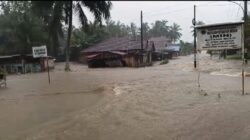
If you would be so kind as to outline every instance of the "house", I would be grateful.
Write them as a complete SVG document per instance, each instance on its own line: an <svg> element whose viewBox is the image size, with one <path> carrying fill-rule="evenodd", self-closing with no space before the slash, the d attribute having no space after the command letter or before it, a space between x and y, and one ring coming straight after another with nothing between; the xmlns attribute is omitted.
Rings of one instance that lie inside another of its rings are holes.
<svg viewBox="0 0 250 140"><path fill-rule="evenodd" d="M171 43L171 40L163 36L159 37L153 37L149 39L150 42L154 42L155 50L155 52L161 52L165 50L166 50L167 45Z"/></svg>
<svg viewBox="0 0 250 140"><path fill-rule="evenodd" d="M141 41L139 40L131 39L128 37L112 37L94 45L82 51L81 52L80 56L79 61L83 63L87 63L89 67L118 67L123 66L134 67L147 66L152 64L152 58L151 60L152 50L152 44L146 41L143 41L143 51L141 48Z"/></svg>
<svg viewBox="0 0 250 140"><path fill-rule="evenodd" d="M155 50L152 55L152 57L153 61L160 60L167 58L170 58L169 53L166 51L167 49L168 44L171 44L171 39L169 39L163 36L159 37L153 37L149 39L149 42L153 43Z"/></svg>
<svg viewBox="0 0 250 140"><path fill-rule="evenodd" d="M15 54L17 55L14 55L0 56L0 67L5 69L6 72L10 74L18 73L22 73L39 72L45 71L47 68L47 63L46 58L32 58L34 57L30 54L26 55ZM54 58L49 56L48 59L49 68L54 68Z"/></svg>
<svg viewBox="0 0 250 140"><path fill-rule="evenodd" d="M169 44L167 47L166 51L170 54L171 54L171 57L176 56L178 56L180 52L180 44Z"/></svg>

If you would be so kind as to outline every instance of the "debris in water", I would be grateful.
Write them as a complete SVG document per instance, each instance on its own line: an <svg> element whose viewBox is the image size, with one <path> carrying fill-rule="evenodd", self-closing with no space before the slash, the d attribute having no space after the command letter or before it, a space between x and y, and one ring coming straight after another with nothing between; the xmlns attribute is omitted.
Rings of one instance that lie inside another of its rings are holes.
<svg viewBox="0 0 250 140"><path fill-rule="evenodd" d="M221 96L219 92L218 94L218 98L221 98Z"/></svg>

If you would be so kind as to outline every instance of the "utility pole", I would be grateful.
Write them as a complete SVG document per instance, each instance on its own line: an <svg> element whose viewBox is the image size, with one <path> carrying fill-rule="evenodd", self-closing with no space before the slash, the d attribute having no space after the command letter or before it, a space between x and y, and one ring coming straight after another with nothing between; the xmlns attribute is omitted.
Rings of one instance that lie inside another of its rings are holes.
<svg viewBox="0 0 250 140"><path fill-rule="evenodd" d="M244 60L246 55L247 57L247 53L245 49L248 49L248 45L247 47L246 43L247 45L246 40L246 33L247 29L246 31L248 22L247 7L247 0L244 0L244 39L245 37L244 42ZM246 65L247 63L247 58L245 61Z"/></svg>
<svg viewBox="0 0 250 140"><path fill-rule="evenodd" d="M143 14L141 10L141 51L143 51Z"/></svg>
<svg viewBox="0 0 250 140"><path fill-rule="evenodd" d="M143 14L141 10L141 62L143 62Z"/></svg>
<svg viewBox="0 0 250 140"><path fill-rule="evenodd" d="M247 2L248 1L244 0L244 24L243 28L244 26L243 30L244 28L243 32L244 42L242 48L242 95L246 94L245 93L244 88L245 83L244 85L245 81L245 73L244 75L245 71L245 63L247 63L245 59L245 55L246 51L245 53L246 43L246 33L247 17Z"/></svg>
<svg viewBox="0 0 250 140"><path fill-rule="evenodd" d="M196 31L195 27L196 23L196 5L194 5L194 17L192 22L194 27L194 68L196 68L196 55L197 51L196 42Z"/></svg>

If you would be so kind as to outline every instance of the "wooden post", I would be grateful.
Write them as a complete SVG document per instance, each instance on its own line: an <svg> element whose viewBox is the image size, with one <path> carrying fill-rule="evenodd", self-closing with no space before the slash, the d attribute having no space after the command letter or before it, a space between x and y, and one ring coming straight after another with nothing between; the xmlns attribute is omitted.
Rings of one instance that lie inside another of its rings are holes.
<svg viewBox="0 0 250 140"><path fill-rule="evenodd" d="M143 14L141 10L141 62L143 65Z"/></svg>
<svg viewBox="0 0 250 140"><path fill-rule="evenodd" d="M48 56L47 58L47 65L48 77L49 85L50 83L50 76L49 69Z"/></svg>
<svg viewBox="0 0 250 140"><path fill-rule="evenodd" d="M242 40L241 38L242 44L242 95L244 95L244 68L245 64L244 51L245 53L244 47L245 43L244 45L245 38L244 33L245 28L244 30L244 25L242 25Z"/></svg>
<svg viewBox="0 0 250 140"><path fill-rule="evenodd" d="M141 51L143 51L143 14L141 10Z"/></svg>

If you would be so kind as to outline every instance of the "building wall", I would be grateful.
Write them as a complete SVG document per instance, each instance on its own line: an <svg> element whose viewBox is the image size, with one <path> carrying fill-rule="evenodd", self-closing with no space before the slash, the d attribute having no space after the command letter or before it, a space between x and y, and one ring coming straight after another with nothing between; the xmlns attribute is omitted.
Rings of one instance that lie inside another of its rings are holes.
<svg viewBox="0 0 250 140"><path fill-rule="evenodd" d="M49 68L52 69L56 66L55 65L54 59L49 59L48 62ZM45 59L43 59L44 67L46 70L48 66L47 65L47 60Z"/></svg>
<svg viewBox="0 0 250 140"><path fill-rule="evenodd" d="M82 53L79 57L79 60L78 60L80 63L87 64L87 60L85 55L83 54Z"/></svg>
<svg viewBox="0 0 250 140"><path fill-rule="evenodd" d="M30 62L22 61L19 63L11 63L1 64L0 66L4 68L6 72L10 74L25 73L32 73L39 72L43 71L47 69L47 63L46 59L41 59L40 62ZM49 65L50 69L53 69L55 66L54 59L49 59Z"/></svg>
<svg viewBox="0 0 250 140"><path fill-rule="evenodd" d="M133 56L128 56L123 59L125 62L126 66L131 67L136 67L137 65L137 61L135 57Z"/></svg>

